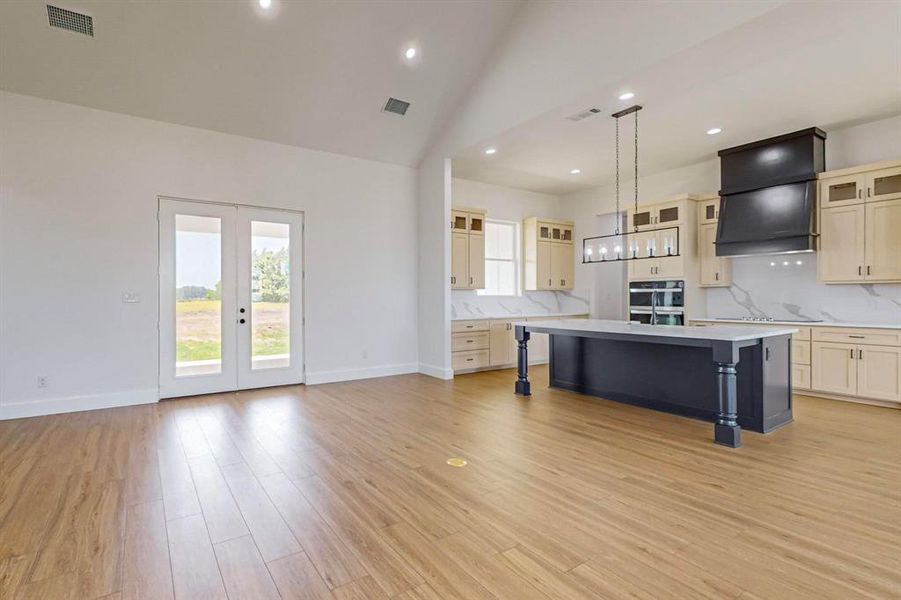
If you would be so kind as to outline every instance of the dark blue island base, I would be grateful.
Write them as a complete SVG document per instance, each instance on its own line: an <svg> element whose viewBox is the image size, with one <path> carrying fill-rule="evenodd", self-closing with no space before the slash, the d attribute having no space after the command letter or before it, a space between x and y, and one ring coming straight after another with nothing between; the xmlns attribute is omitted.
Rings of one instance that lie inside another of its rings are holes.
<svg viewBox="0 0 901 600"><path fill-rule="evenodd" d="M627 336L594 332L552 331L537 326L534 330L550 333L549 383L551 387L714 422L714 442L733 447L741 446L741 428L766 433L792 420L790 335L777 335L751 340L730 341L648 336ZM516 327L520 348L518 380L515 387L516 394L528 395L527 358L529 327Z"/></svg>

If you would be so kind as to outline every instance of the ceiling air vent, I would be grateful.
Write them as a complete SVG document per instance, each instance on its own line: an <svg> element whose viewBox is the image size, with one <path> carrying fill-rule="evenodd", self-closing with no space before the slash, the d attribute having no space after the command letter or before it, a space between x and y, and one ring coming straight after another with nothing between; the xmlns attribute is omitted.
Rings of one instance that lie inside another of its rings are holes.
<svg viewBox="0 0 901 600"><path fill-rule="evenodd" d="M94 37L92 17L87 15L54 6L47 4L47 10L50 27L51 26Z"/></svg>
<svg viewBox="0 0 901 600"><path fill-rule="evenodd" d="M601 112L601 109L597 108L591 108L586 110L570 116L566 117L568 120L575 121L580 121L587 118L591 117Z"/></svg>
<svg viewBox="0 0 901 600"><path fill-rule="evenodd" d="M393 113L402 116L404 116L410 106L410 102L405 101L390 97L387 101L383 108L383 112Z"/></svg>

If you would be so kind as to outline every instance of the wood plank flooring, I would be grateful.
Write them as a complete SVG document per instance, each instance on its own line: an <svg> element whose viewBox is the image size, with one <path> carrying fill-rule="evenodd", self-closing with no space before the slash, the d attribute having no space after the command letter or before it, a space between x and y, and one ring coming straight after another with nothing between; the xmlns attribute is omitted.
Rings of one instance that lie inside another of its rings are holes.
<svg viewBox="0 0 901 600"><path fill-rule="evenodd" d="M901 411L796 396L796 422L768 436L744 432L744 448L733 450L712 444L709 424L546 388L546 369L534 368L532 399L513 396L513 371L481 372L446 382L416 375L307 387L301 386L165 401L160 404L0 422L0 598L242 599L649 598L901 598ZM462 469L445 464L451 456L469 461Z"/></svg>

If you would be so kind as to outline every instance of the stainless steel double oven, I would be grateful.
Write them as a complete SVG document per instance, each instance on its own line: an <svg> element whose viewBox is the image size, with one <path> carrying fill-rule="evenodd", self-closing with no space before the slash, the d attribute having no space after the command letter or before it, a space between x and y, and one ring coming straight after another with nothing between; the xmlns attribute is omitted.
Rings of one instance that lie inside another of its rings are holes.
<svg viewBox="0 0 901 600"><path fill-rule="evenodd" d="M629 319L640 323L656 325L684 325L684 280L672 280L670 281L634 281L629 283Z"/></svg>

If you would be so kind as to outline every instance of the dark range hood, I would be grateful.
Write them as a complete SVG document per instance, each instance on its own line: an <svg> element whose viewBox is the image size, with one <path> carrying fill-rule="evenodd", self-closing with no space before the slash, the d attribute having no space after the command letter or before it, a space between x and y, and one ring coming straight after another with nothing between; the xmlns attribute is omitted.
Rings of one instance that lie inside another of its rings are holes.
<svg viewBox="0 0 901 600"><path fill-rule="evenodd" d="M721 205L716 238L716 255L721 256L737 256L815 251L815 233L816 175L825 169L825 132L815 127L803 130L719 151L721 162Z"/></svg>

